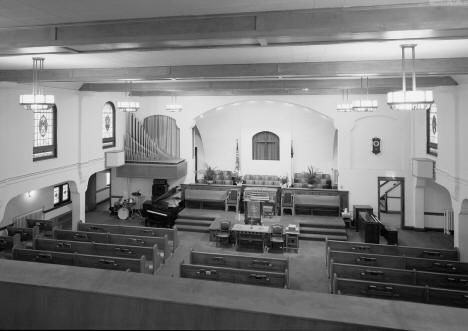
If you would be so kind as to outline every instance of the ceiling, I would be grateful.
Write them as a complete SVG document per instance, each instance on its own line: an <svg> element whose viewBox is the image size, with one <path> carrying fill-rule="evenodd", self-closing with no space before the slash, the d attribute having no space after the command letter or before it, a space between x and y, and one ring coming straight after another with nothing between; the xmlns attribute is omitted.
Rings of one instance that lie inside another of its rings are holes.
<svg viewBox="0 0 468 331"><path fill-rule="evenodd" d="M370 93L383 93L394 88L401 71L401 44L416 43L416 66L419 86L445 86L464 81L468 71L468 1L460 0L441 1L289 0L170 0L92 0L2 0L0 4L0 81L26 83L31 81L32 56L45 56L45 70L40 77L43 84L78 87L85 91L128 91L127 80L137 80L131 89L136 95L189 94L193 95L258 94L340 94L344 88L360 90L360 76L369 76Z"/></svg>

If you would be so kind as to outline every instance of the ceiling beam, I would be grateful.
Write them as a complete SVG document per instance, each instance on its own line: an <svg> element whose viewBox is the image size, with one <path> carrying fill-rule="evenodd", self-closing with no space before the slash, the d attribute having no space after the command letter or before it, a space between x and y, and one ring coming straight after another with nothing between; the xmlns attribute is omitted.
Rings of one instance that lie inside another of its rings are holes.
<svg viewBox="0 0 468 331"><path fill-rule="evenodd" d="M348 89L350 93L365 93L366 83L364 80L356 79L329 79L307 80L295 80L278 79L274 80L238 81L222 81L210 82L206 81L180 82L138 83L131 84L131 94L136 96L159 95L192 95L196 94L200 95L215 94L264 94L268 93L273 94L278 93L285 94L322 94L326 93L335 94L340 94L343 90ZM369 93L381 94L393 90L401 89L402 84L400 78L375 78L369 80ZM125 92L130 90L130 86L125 83L88 83L81 86L80 91L110 92ZM446 77L421 77L417 81L419 87L453 86L458 84L452 78ZM407 79L407 85L410 86L410 79Z"/></svg>
<svg viewBox="0 0 468 331"><path fill-rule="evenodd" d="M145 81L160 80L210 80L221 79L225 80L234 79L271 79L280 77L287 78L324 78L337 77L348 78L364 76L391 77L397 77L401 75L401 60L380 60L376 61L313 62L287 63L230 64L212 65L155 66L149 67L90 69L45 69L40 72L40 81L61 82L109 82L128 79L137 79ZM418 76L436 76L468 74L468 58L449 58L445 59L416 59L415 64L415 70ZM31 81L31 70L0 70L0 81L23 83Z"/></svg>
<svg viewBox="0 0 468 331"><path fill-rule="evenodd" d="M69 47L75 52L88 52L130 49L159 49L213 47L249 45L264 45L287 44L316 44L384 40L396 40L438 38L468 38L468 6L443 5L423 5L392 7L361 7L231 14L221 15L173 17L92 22L0 29L0 55L44 53L48 50L34 50L35 47ZM60 52L59 48L49 51Z"/></svg>

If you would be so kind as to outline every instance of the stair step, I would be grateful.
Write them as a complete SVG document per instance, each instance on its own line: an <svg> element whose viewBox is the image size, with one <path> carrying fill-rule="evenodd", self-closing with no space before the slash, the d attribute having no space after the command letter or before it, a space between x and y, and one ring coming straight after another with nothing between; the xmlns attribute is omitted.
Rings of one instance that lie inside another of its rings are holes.
<svg viewBox="0 0 468 331"><path fill-rule="evenodd" d="M202 216L194 215L182 215L180 214L176 217L179 219L184 219L199 220L203 220L210 221L210 222L214 221L215 217Z"/></svg>
<svg viewBox="0 0 468 331"><path fill-rule="evenodd" d="M344 221L342 224L328 223L305 223L299 222L300 229L301 228L329 228L338 229L345 228L345 226Z"/></svg>
<svg viewBox="0 0 468 331"><path fill-rule="evenodd" d="M300 233L303 234L321 234L338 235L342 235L346 236L346 231L343 227L343 229L331 228L314 228L308 227L310 228L300 228Z"/></svg>
<svg viewBox="0 0 468 331"><path fill-rule="evenodd" d="M311 234L300 234L299 237L300 240L322 241L325 241L325 239L327 236L329 240L336 240L347 241L347 237L345 236L333 235L329 235Z"/></svg>
<svg viewBox="0 0 468 331"><path fill-rule="evenodd" d="M195 226L185 225L181 225L177 224L176 226L178 231L198 232L203 233L207 233L209 232L208 227Z"/></svg>
<svg viewBox="0 0 468 331"><path fill-rule="evenodd" d="M208 227L211 225L212 221L203 220L195 219L182 219L178 218L175 220L175 224L180 225L184 225L199 226Z"/></svg>

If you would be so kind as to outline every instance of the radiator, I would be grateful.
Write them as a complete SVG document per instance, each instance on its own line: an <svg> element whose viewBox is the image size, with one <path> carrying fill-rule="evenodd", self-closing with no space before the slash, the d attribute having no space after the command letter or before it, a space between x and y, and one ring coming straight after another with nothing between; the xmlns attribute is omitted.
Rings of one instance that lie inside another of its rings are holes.
<svg viewBox="0 0 468 331"><path fill-rule="evenodd" d="M43 209L41 208L19 215L15 216L12 220L12 224L16 227L24 228L27 227L26 220L27 219L43 219Z"/></svg>
<svg viewBox="0 0 468 331"><path fill-rule="evenodd" d="M444 210L444 233L447 234L451 234L451 231L453 231L454 221L454 215L453 210Z"/></svg>

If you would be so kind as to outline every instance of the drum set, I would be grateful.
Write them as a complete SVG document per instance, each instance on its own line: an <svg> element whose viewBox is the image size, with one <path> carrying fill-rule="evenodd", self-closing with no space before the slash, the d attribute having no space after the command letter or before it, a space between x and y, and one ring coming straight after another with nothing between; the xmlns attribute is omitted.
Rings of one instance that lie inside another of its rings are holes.
<svg viewBox="0 0 468 331"><path fill-rule="evenodd" d="M126 199L122 199L118 202L115 203L115 210L117 210L117 215L119 219L124 220L130 219L137 215L142 216L141 211L140 201L142 194L138 191L131 194L133 197Z"/></svg>

